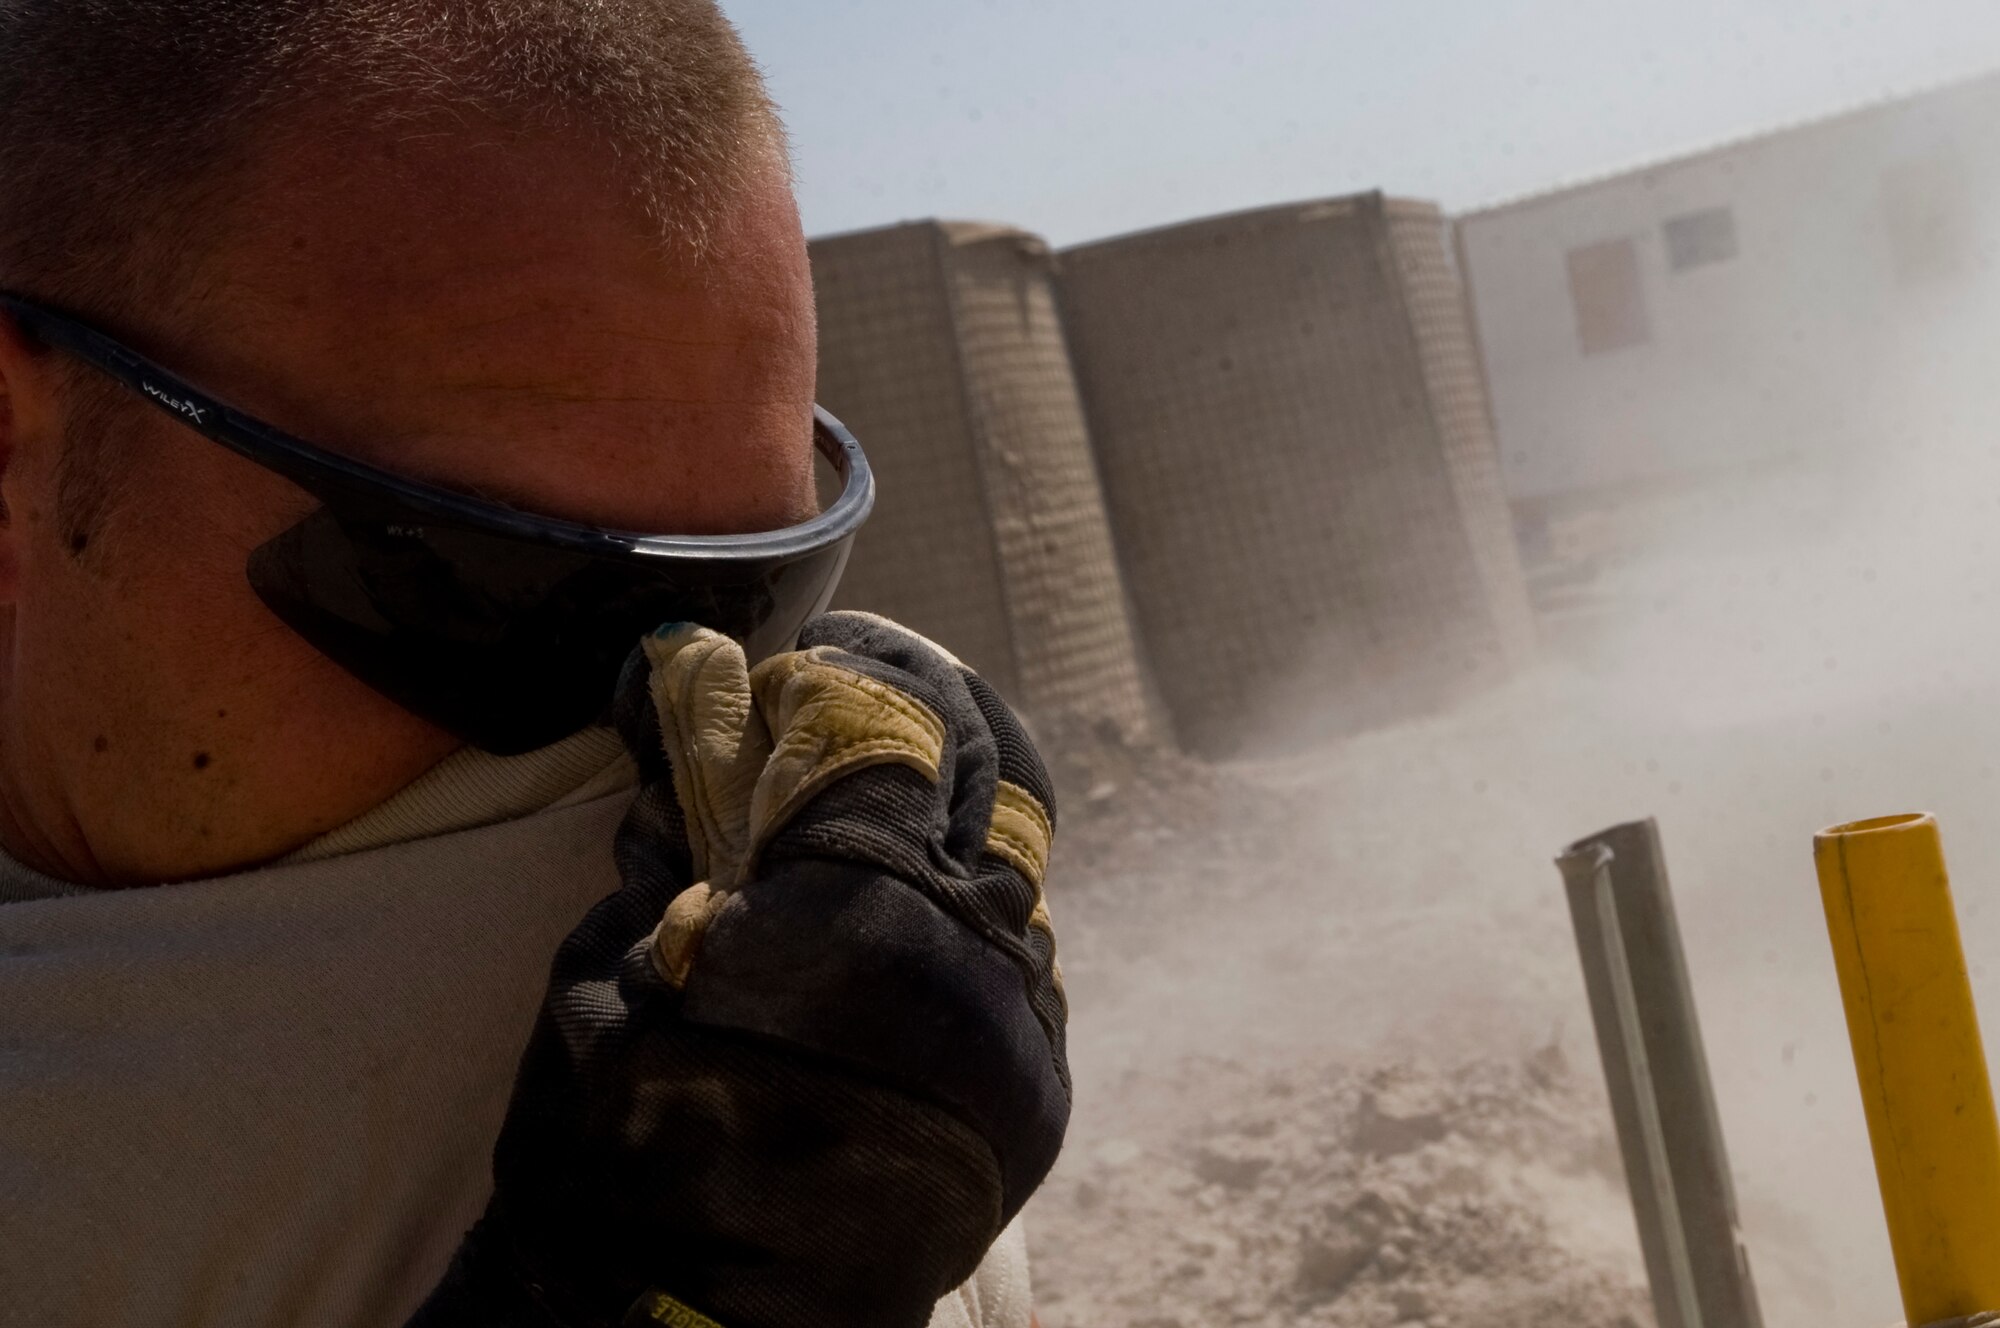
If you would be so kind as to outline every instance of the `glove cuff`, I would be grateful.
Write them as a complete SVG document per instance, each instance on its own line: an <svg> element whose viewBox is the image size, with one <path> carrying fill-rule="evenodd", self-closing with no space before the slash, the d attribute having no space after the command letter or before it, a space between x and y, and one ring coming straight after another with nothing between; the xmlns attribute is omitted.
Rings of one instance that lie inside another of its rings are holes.
<svg viewBox="0 0 2000 1328"><path fill-rule="evenodd" d="M598 1314L582 1310L542 1285L519 1255L503 1224L490 1209L466 1236L442 1281L408 1323L405 1328L623 1328ZM690 1328L704 1328L697 1320ZM653 1321L631 1320L643 1325Z"/></svg>
<svg viewBox="0 0 2000 1328"><path fill-rule="evenodd" d="M631 1307L620 1328L723 1328L717 1322L662 1292L648 1291L640 1296Z"/></svg>

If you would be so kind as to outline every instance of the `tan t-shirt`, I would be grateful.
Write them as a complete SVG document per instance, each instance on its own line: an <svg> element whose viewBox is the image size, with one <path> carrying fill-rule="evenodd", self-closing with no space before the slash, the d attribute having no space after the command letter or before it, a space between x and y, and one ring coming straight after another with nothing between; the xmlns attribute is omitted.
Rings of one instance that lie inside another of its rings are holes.
<svg viewBox="0 0 2000 1328"><path fill-rule="evenodd" d="M453 757L389 802L271 868L157 890L85 891L0 859L0 1325L76 1328L399 1328L437 1279L489 1194L488 1160L555 948L591 905L618 886L610 847L635 776L614 735L598 729L541 752L505 760L470 752ZM1030 1312L1025 1250L1017 1230L1002 1238L974 1280L939 1306L932 1328L1026 1328Z"/></svg>

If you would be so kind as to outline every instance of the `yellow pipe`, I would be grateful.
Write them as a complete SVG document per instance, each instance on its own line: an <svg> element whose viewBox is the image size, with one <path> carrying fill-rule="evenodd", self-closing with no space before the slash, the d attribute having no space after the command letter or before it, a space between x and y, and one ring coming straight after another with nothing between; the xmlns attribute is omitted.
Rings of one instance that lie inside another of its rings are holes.
<svg viewBox="0 0 2000 1328"><path fill-rule="evenodd" d="M1832 827L1815 838L1815 858L1907 1322L1915 1326L2000 1307L2000 1134L1936 821L1930 815L1903 815Z"/></svg>

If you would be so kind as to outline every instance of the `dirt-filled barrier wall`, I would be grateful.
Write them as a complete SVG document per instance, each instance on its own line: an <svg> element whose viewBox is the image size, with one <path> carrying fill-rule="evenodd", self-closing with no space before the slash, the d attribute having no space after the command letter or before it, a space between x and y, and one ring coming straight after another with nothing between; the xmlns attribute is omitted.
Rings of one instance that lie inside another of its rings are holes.
<svg viewBox="0 0 2000 1328"><path fill-rule="evenodd" d="M838 603L893 616L954 650L1044 728L1136 741L1151 735L1153 724L1090 444L1054 297L1049 249L1033 236L1003 227L925 222L816 240L811 247L819 314L820 400L857 434L878 472L881 496L876 515L858 542Z"/></svg>
<svg viewBox="0 0 2000 1328"><path fill-rule="evenodd" d="M1533 630L1494 451L1482 374L1443 221L1434 207L1368 195L1218 218L1083 246L1061 255L1061 302L1128 589L1158 688L1184 743L1201 753L1228 754L1265 741L1351 730L1438 705L1526 656Z"/></svg>

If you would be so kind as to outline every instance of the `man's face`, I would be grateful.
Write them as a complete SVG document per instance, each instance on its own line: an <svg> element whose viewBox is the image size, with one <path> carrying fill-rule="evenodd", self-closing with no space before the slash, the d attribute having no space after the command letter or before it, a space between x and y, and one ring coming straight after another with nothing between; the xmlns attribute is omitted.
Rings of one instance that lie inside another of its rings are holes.
<svg viewBox="0 0 2000 1328"><path fill-rule="evenodd" d="M253 174L195 298L178 311L123 310L113 328L180 375L291 433L382 467L545 514L631 530L697 533L777 529L812 512L810 417L815 353L806 253L788 188L777 174L736 208L702 265L665 257L600 155L577 145L418 135L271 155ZM64 529L55 498L65 401L49 358L0 336L0 386L6 390L6 602L0 627L0 842L41 867L78 879L155 880L206 874L274 856L370 807L452 749L451 740L356 682L273 619L244 579L247 555L315 506L296 487L136 404L117 415L119 475L102 516L83 531Z"/></svg>

